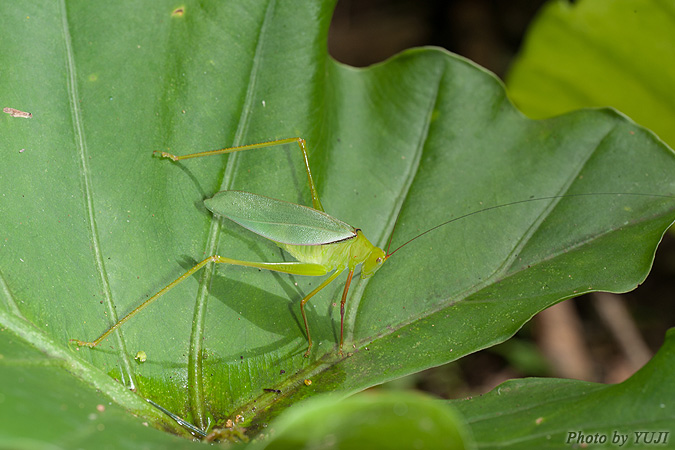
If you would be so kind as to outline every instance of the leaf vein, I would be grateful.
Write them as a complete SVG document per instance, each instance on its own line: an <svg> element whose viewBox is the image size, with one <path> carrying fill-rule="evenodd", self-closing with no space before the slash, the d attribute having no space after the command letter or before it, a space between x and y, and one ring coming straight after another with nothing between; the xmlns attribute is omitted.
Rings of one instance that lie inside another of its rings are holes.
<svg viewBox="0 0 675 450"><path fill-rule="evenodd" d="M60 0L60 6L62 33L64 43L67 78L67 88L69 95L74 137L80 170L80 174L83 191L84 208L86 212L86 219L90 233L91 245L97 272L100 278L105 305L112 325L118 321L108 277L102 254L101 244L99 238L95 214L91 173L88 163L89 158L82 114L80 107L77 85L77 76L76 63L70 34L67 10L64 0ZM136 386L134 371L126 351L126 347L121 333L119 329L114 333L117 346L117 353L121 363L123 373L130 383L132 388Z"/></svg>

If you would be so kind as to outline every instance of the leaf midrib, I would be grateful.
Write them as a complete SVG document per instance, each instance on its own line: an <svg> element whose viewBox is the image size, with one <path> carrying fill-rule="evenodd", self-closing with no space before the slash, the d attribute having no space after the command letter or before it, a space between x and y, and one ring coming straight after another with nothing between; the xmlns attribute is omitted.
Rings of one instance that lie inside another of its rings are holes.
<svg viewBox="0 0 675 450"><path fill-rule="evenodd" d="M204 270L200 280L195 302L193 326L190 341L188 368L188 392L190 407L197 425L203 429L207 426L208 420L204 395L204 383L201 367L202 345L205 328L206 307L209 295L209 286L215 272L217 264L212 264ZM274 12L275 0L271 0L268 4L266 12L257 35L258 37L249 75L246 91L233 141L232 146L242 145L248 129L255 90L261 63L265 39L265 32ZM223 218L213 215L204 251L204 255L215 255L219 244ZM225 170L218 191L230 189L233 185L236 178L239 159L239 153L233 153L228 156Z"/></svg>

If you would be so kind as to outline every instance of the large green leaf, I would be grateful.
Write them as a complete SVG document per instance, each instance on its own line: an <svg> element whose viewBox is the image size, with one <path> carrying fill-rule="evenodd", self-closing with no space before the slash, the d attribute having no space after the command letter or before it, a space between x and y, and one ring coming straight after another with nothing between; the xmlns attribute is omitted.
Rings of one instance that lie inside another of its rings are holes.
<svg viewBox="0 0 675 450"><path fill-rule="evenodd" d="M675 77L675 2L668 0L583 0L572 3L568 0L552 0L547 3L531 26L521 52L507 76L507 86L510 96L519 108L529 116L535 118L545 118L584 107L612 106L627 114L639 123L651 129L672 147L675 146L675 92L672 88Z"/></svg>
<svg viewBox="0 0 675 450"><path fill-rule="evenodd" d="M611 110L585 111L542 122L527 120L510 105L497 78L461 58L433 49L413 50L364 71L343 66L327 57L325 39L333 5L318 1L183 2L180 9L169 1L100 3L64 0L59 2L6 2L1 5L3 104L32 113L31 120L3 115L0 217L0 330L9 337L0 341L1 366L33 373L38 365L67 371L74 386L95 388L127 410L160 427L173 425L141 398L149 398L203 428L211 420L242 415L251 435L289 405L318 392L337 391L343 395L451 360L507 339L533 315L561 299L598 289L620 292L632 289L647 276L659 238L675 216L675 200L663 197L590 193L674 194L675 157L654 135ZM206 268L134 318L95 349L75 348L67 339L94 339L117 319L203 258L215 253L240 259L271 261L289 259L275 245L239 227L213 218L201 202L223 188L234 188L305 204L310 203L300 152L293 146L176 163L151 157L153 149L183 153L294 136L306 137L323 205L330 214L364 230L371 241L383 247L393 232L394 246L439 223L483 207L543 196L576 195L494 209L437 229L396 252L372 279L355 281L347 306L346 342L351 354L338 358L340 282L335 283L310 301L307 317L316 343L310 358L303 358L306 342L298 302L319 280L236 267ZM24 390L25 401L41 397L41 390L60 389L56 381L43 380L42 388ZM148 354L144 364L132 360L139 350ZM7 431L19 416L8 414ZM14 399L2 411L20 407Z"/></svg>
<svg viewBox="0 0 675 450"><path fill-rule="evenodd" d="M485 395L477 398L448 402L459 409L469 424L478 447L487 448L600 448L604 447L625 448L638 448L652 445L666 448L669 443L672 448L675 418L675 408L672 401L675 384L672 374L672 368L675 363L675 329L670 329L665 343L652 360L629 379L617 385L604 385L573 380L549 379L533 379L515 380L504 383Z"/></svg>

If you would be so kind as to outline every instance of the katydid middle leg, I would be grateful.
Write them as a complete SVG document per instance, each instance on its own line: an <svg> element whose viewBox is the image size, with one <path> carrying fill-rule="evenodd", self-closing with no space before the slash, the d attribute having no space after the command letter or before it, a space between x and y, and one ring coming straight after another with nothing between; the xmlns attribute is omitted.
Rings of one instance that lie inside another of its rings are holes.
<svg viewBox="0 0 675 450"><path fill-rule="evenodd" d="M153 152L160 153L162 157L168 158L174 161L213 155L224 154L259 148L279 146L293 143L297 143L303 155L303 159L308 178L308 182L312 199L313 208L324 212L324 210L319 198L317 189L312 177L307 150L306 141L298 137L293 138L289 138L260 143L246 145L215 150L201 152L185 155L176 156L167 152Z"/></svg>
<svg viewBox="0 0 675 450"><path fill-rule="evenodd" d="M306 331L308 342L308 348L304 356L307 357L309 356L313 343L312 342L307 319L304 307L309 300L311 298L320 291L333 281L342 271L337 269L330 277L325 280L316 288L301 300L301 311ZM341 332L339 347L341 353L342 347L342 333ZM342 321L341 326L342 328Z"/></svg>

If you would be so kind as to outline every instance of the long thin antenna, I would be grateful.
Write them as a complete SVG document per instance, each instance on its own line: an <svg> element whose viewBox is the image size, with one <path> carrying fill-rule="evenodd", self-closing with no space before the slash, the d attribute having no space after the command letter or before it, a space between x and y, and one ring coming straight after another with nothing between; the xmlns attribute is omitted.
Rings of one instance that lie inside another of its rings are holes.
<svg viewBox="0 0 675 450"><path fill-rule="evenodd" d="M426 234L439 228L464 218L499 208L537 201L576 197L591 196L601 196L605 195L620 196L622 195L631 196L654 197L659 198L675 198L673 195L659 194L631 193L625 193L607 192L605 193L587 193L571 194L531 198L507 203L488 207L479 210L473 211L455 218L451 219L433 227L421 233L407 241L390 253L389 252L389 247L391 243L391 237L387 249L387 258L389 257L405 246ZM396 221L398 223L398 216Z"/></svg>
<svg viewBox="0 0 675 450"><path fill-rule="evenodd" d="M193 435L197 435L203 438L208 435L202 430L181 418L150 399L146 398L145 400L159 410L170 417L180 425L189 430Z"/></svg>
<svg viewBox="0 0 675 450"><path fill-rule="evenodd" d="M389 252L389 248L390 249L396 227L398 223L398 221L400 217L400 211L396 218L394 225L392 229L386 250L386 254L387 258L392 254L390 253ZM397 249L395 251L399 249L397 247Z"/></svg>

